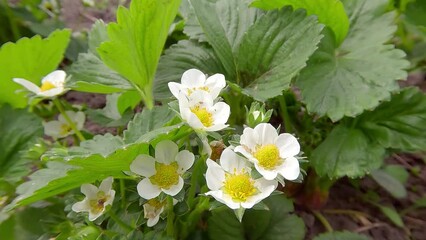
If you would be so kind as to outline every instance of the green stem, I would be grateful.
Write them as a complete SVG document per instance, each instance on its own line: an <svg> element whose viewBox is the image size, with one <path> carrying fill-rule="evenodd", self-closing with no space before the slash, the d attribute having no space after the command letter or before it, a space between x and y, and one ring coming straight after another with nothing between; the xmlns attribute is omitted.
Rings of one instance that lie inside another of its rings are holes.
<svg viewBox="0 0 426 240"><path fill-rule="evenodd" d="M66 112L61 103L57 98L54 98L53 101L55 105L59 111L64 117L74 132L77 136L80 141L84 141L86 140L82 134L78 129L75 124L66 113Z"/></svg>
<svg viewBox="0 0 426 240"><path fill-rule="evenodd" d="M7 0L3 0L6 9L6 13L8 17L10 22L10 25L12 32L13 35L16 41L17 40L20 38L20 34L19 29L16 24L13 12L10 7Z"/></svg>
<svg viewBox="0 0 426 240"><path fill-rule="evenodd" d="M167 230L167 236L172 237L173 239L174 235L174 219L175 215L174 212L173 197L169 196L167 196L168 211L167 222L167 227L166 232Z"/></svg>
<svg viewBox="0 0 426 240"><path fill-rule="evenodd" d="M333 228L332 227L326 218L318 211L314 211L316 210L312 211L315 216L323 225L328 232L333 232Z"/></svg>
<svg viewBox="0 0 426 240"><path fill-rule="evenodd" d="M193 204L195 196L197 185L197 181L200 175L201 174L202 174L201 168L204 163L204 158L201 158L197 160L194 167L192 171L192 175L190 181L190 187L188 193L188 198L187 202L190 208L193 208Z"/></svg>
<svg viewBox="0 0 426 240"><path fill-rule="evenodd" d="M120 187L121 201L121 205L123 209L125 208L126 204L125 189L125 184L124 179L120 179L119 181L120 183Z"/></svg>
<svg viewBox="0 0 426 240"><path fill-rule="evenodd" d="M285 96L284 94L278 97L280 107L280 111L282 119L284 122L285 131L290 133L293 132L293 128L290 119L287 109L287 105L286 103Z"/></svg>
<svg viewBox="0 0 426 240"><path fill-rule="evenodd" d="M129 231L129 232L134 230L133 228L125 223L114 214L112 210L108 211L108 213L111 219L112 219L121 227L125 230Z"/></svg>

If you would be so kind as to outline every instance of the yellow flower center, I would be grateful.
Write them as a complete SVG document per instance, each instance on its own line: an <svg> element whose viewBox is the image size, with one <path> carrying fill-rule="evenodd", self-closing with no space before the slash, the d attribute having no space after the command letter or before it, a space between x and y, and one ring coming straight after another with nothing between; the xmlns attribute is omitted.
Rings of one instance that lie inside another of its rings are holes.
<svg viewBox="0 0 426 240"><path fill-rule="evenodd" d="M208 92L210 92L209 87L205 86L203 87L193 88L189 88L187 89L188 95L191 95L194 91L198 90L202 90Z"/></svg>
<svg viewBox="0 0 426 240"><path fill-rule="evenodd" d="M152 176L149 178L152 184L156 185L159 187L164 189L168 189L172 186L177 184L179 180L179 175L177 172L178 166L177 162L174 162L169 165L161 163L156 163L156 174Z"/></svg>
<svg viewBox="0 0 426 240"><path fill-rule="evenodd" d="M147 203L148 204L156 209L159 209L165 205L166 201L160 201L156 198L155 198L148 200Z"/></svg>
<svg viewBox="0 0 426 240"><path fill-rule="evenodd" d="M41 92L42 92L52 89L57 87L50 82L46 81L45 81L40 88Z"/></svg>
<svg viewBox="0 0 426 240"><path fill-rule="evenodd" d="M72 130L71 126L67 124L62 124L60 130L60 134L63 135L68 135Z"/></svg>
<svg viewBox="0 0 426 240"><path fill-rule="evenodd" d="M106 194L102 191L99 191L97 194L97 199L94 199L90 200L90 203L91 211L96 214L101 212L104 210L104 206L105 202L109 199L109 196L105 195Z"/></svg>
<svg viewBox="0 0 426 240"><path fill-rule="evenodd" d="M191 108L191 112L192 112L197 116L200 121L205 127L209 127L213 125L213 118L212 113L211 113L205 108L198 106L194 106L196 107Z"/></svg>
<svg viewBox="0 0 426 240"><path fill-rule="evenodd" d="M238 174L228 174L228 172L225 176L224 187L224 193L230 195L233 200L237 202L244 202L250 197L254 195L257 191L257 190L254 185L254 181L250 176L248 173L242 172L244 173Z"/></svg>
<svg viewBox="0 0 426 240"><path fill-rule="evenodd" d="M282 160L279 155L279 150L276 145L272 144L268 144L268 145L261 146L257 148L256 153L255 151L254 156L258 161L259 165L266 169L270 169L268 170L274 169L274 168L282 163Z"/></svg>

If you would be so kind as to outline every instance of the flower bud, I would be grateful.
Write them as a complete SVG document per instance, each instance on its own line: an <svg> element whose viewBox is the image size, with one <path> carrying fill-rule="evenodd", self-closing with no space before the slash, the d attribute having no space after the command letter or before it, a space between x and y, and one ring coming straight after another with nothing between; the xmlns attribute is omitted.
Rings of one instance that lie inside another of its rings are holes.
<svg viewBox="0 0 426 240"><path fill-rule="evenodd" d="M261 123L265 123L269 121L271 117L273 110L270 110L266 111L264 105L261 105L257 102L253 102L249 110L246 107L246 124L248 127L252 127L252 128Z"/></svg>

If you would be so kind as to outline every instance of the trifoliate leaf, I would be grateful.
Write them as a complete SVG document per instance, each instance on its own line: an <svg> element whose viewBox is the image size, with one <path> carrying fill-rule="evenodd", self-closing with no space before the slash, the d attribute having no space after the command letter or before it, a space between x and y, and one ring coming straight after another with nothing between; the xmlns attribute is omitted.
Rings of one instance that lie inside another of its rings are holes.
<svg viewBox="0 0 426 240"><path fill-rule="evenodd" d="M17 94L15 92L24 88L11 80L14 78L22 78L30 81L39 86L42 78L56 69L62 60L70 39L71 30L57 30L50 34L48 38L43 39L38 35L32 38L23 38L15 43L10 42L3 45L0 50L0 103L8 103L15 107L24 107L28 104L24 92Z"/></svg>
<svg viewBox="0 0 426 240"><path fill-rule="evenodd" d="M393 13L384 13L387 0L358 0L356 1L344 1L345 7L351 21L350 30L343 44L338 48L330 30L323 33L327 36L321 42L320 47L310 59L306 68L302 71L296 85L301 89L302 99L306 104L308 111L316 113L322 116L326 115L335 122L345 116L357 116L366 109L374 109L381 101L389 99L390 93L398 89L397 80L406 78L407 74L404 69L410 65L404 58L405 53L390 44L386 44L392 36L396 29Z"/></svg>
<svg viewBox="0 0 426 240"><path fill-rule="evenodd" d="M366 112L358 118L358 127L364 130L365 133L384 147L397 149L403 151L421 151L426 149L426 95L416 88L409 88L403 90L399 93L392 96L391 100L382 104L373 111L371 112Z"/></svg>
<svg viewBox="0 0 426 240"><path fill-rule="evenodd" d="M339 126L335 127L326 139L314 150L309 158L317 173L321 176L328 176L331 178L337 178L345 176L354 177L362 176L371 171L380 167L383 161L385 150L384 148L375 142L370 140L361 130L354 128L350 128L340 124Z"/></svg>
<svg viewBox="0 0 426 240"><path fill-rule="evenodd" d="M156 68L168 34L169 28L175 17L181 0L160 1L154 0L135 0L131 2L129 10L121 6L117 11L117 23L112 23L108 24L108 41L101 44L97 51L106 65L117 72L131 82L134 87L138 89L144 102L149 108L153 107L152 89Z"/></svg>
<svg viewBox="0 0 426 240"><path fill-rule="evenodd" d="M308 15L314 15L318 16L319 22L324 24L333 30L338 45L344 40L348 32L349 26L349 20L347 16L343 5L340 1L332 0L256 0L250 5L252 6L267 10L275 9L280 8L287 5L291 5L295 9L302 8L306 9Z"/></svg>
<svg viewBox="0 0 426 240"><path fill-rule="evenodd" d="M244 92L258 100L263 101L282 94L282 91L289 88L291 80L306 66L306 62L310 56L316 49L321 38L320 33L322 27L317 24L316 17L312 16L307 17L305 11L300 9L294 12L289 8L285 8L279 11L270 11L258 19L254 25L250 27L243 39L238 51L237 64L241 83L245 86Z"/></svg>
<svg viewBox="0 0 426 240"><path fill-rule="evenodd" d="M355 233L344 231L342 232L332 232L321 234L315 237L313 240L371 240L367 236Z"/></svg>

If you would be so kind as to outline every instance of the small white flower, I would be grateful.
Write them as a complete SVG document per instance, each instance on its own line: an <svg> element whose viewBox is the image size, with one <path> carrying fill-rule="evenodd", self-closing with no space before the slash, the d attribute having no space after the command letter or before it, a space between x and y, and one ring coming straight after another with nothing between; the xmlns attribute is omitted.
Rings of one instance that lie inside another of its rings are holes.
<svg viewBox="0 0 426 240"><path fill-rule="evenodd" d="M221 74L215 74L211 76L206 79L206 75L202 72L196 69L189 69L183 73L181 80L181 84L173 82L169 82L168 85L170 90L177 99L182 92L185 96L189 96L197 90L201 90L210 95L212 99L217 98L220 92L226 85L225 77Z"/></svg>
<svg viewBox="0 0 426 240"><path fill-rule="evenodd" d="M43 97L52 97L57 96L61 94L67 90L64 87L66 78L66 74L64 71L60 70L56 70L44 77L41 82L42 83L41 87L39 87L32 82L21 78L13 78L13 81L21 85L38 96Z"/></svg>
<svg viewBox="0 0 426 240"><path fill-rule="evenodd" d="M180 192L183 187L184 182L181 176L193 165L195 157L192 153L187 150L185 150L178 152L178 147L173 141L168 140L157 143L155 150L155 158L148 155L140 155L131 163L130 167L131 171L145 177L145 178L137 184L137 189L140 196L145 199L151 199L157 197L162 192L173 197Z"/></svg>
<svg viewBox="0 0 426 240"><path fill-rule="evenodd" d="M159 220L161 214L164 210L167 203L167 200L160 201L156 198L155 198L148 200L144 205L143 203L144 214L144 218L148 219L147 222L147 227L151 227L157 224ZM173 199L174 206L177 202L177 200Z"/></svg>
<svg viewBox="0 0 426 240"><path fill-rule="evenodd" d="M55 120L47 122L43 122L44 129L45 135L50 136L55 139L59 138L63 138L69 135L74 134L74 130L71 127L68 122L62 114L58 115L58 120ZM79 111L77 112L70 111L66 111L66 113L74 123L78 130L80 130L83 128L85 120L85 115L84 113Z"/></svg>
<svg viewBox="0 0 426 240"><path fill-rule="evenodd" d="M232 209L246 208L251 208L256 204L270 195L276 188L278 183L274 180L267 180L262 177L255 180L251 175L251 169L248 161L238 155L229 148L226 148L223 152L220 158L220 165L210 159L207 160L207 164L208 168L206 174L207 187L212 191L207 192L206 195L211 195L218 201L225 204Z"/></svg>
<svg viewBox="0 0 426 240"><path fill-rule="evenodd" d="M271 124L265 123L261 123L253 129L248 127L244 129L240 142L241 146L236 147L235 151L241 153L252 162L253 162L257 171L265 177L265 179L271 180L276 178L278 173L279 174L286 179L291 180L297 179L300 173L299 162L295 157L300 151L300 146L297 140L293 135L286 133L280 134L279 137L277 131Z"/></svg>
<svg viewBox="0 0 426 240"><path fill-rule="evenodd" d="M214 103L210 95L206 94L202 91L197 90L188 97L182 94L179 97L179 106L181 117L193 128L197 130L208 131L218 131L223 129L227 127L226 123L230 115L230 106L223 102Z"/></svg>
<svg viewBox="0 0 426 240"><path fill-rule="evenodd" d="M112 188L113 177L108 177L101 182L99 188L91 184L83 184L81 187L81 192L86 196L84 200L76 203L72 206L72 210L76 212L89 212L89 220L92 221L96 220L98 217L102 215L105 210L106 206L112 205L114 198L115 192Z"/></svg>

